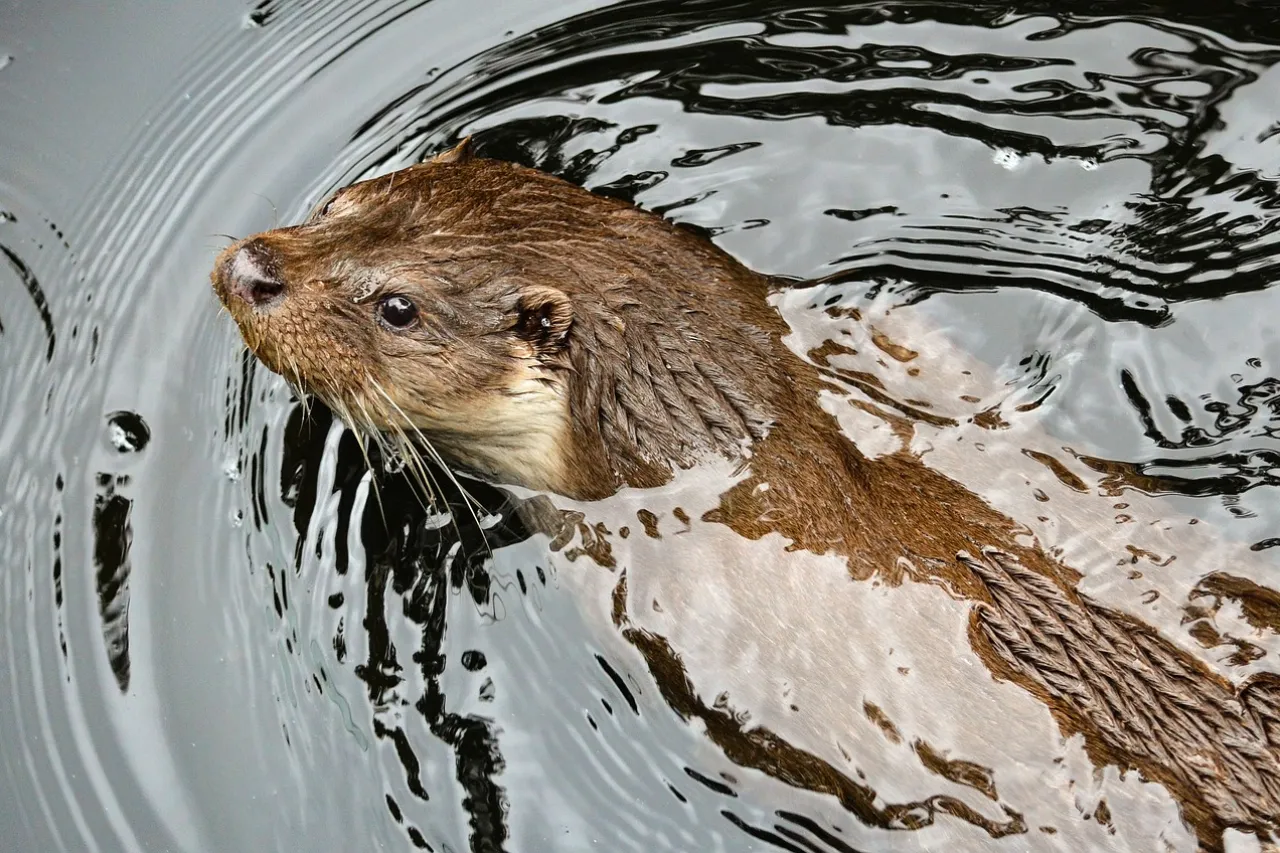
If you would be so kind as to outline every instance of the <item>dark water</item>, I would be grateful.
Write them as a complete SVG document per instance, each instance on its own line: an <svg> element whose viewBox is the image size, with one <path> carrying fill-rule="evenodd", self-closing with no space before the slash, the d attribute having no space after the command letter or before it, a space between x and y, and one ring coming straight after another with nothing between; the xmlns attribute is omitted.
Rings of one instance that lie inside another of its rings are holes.
<svg viewBox="0 0 1280 853"><path fill-rule="evenodd" d="M1175 16L1145 4L932 4L633 3L267 2L257 4L0 4L0 849L19 851L655 850L1196 849L1175 805L1132 775L1097 769L1045 719L1043 737L1062 746L1039 765L1003 761L1001 743L971 769L1001 785L999 799L949 777L921 782L916 759L856 732L843 739L844 773L871 793L861 807L818 783L742 767L706 737L720 716L673 705L615 635L582 563L520 528L506 491L474 485L489 514L426 512L392 470L372 480L352 440L319 408L307 419L282 382L253 363L207 288L207 268L225 239L296 220L334 187L409 164L470 132L484 154L529 163L702 229L752 268L797 279L836 276L830 294L922 320L989 369L1008 400L1037 399L1022 422L1126 475L1128 486L1194 518L1259 561L1235 573L1280 588L1273 547L1280 539L1280 339L1277 335L1280 11L1258 2ZM1177 566L1128 591L1099 573L1092 592L1150 604L1144 616L1233 680L1278 670L1280 619L1219 591L1188 605L1189 588L1222 565ZM916 728L975 756L995 728L962 699L920 695L951 722ZM906 619L887 607L866 618L866 646ZM1049 825L1035 821L1043 789L1067 791ZM785 307L790 320L828 295L808 293ZM847 699L860 716L875 683ZM1252 837L1234 832L1230 849L1257 849Z"/></svg>

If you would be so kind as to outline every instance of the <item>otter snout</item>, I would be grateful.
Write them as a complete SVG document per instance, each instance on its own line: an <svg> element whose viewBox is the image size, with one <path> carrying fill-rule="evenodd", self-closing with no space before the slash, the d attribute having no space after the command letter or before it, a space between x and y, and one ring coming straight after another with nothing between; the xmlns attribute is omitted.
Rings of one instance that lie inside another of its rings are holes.
<svg viewBox="0 0 1280 853"><path fill-rule="evenodd" d="M224 299L237 299L254 308L265 308L279 301L284 294L285 286L279 272L279 262L273 250L261 239L249 239L233 249L218 266L218 274L215 283Z"/></svg>

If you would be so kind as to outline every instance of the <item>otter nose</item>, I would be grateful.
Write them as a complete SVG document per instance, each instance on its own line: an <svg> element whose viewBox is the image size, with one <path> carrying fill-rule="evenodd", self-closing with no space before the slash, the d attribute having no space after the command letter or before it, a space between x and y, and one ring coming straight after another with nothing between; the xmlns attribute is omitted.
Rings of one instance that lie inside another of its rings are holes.
<svg viewBox="0 0 1280 853"><path fill-rule="evenodd" d="M229 292L236 297L255 307L265 306L278 299L284 291L284 284L279 275L278 264L275 254L263 241L254 239L245 243L228 260L224 271Z"/></svg>

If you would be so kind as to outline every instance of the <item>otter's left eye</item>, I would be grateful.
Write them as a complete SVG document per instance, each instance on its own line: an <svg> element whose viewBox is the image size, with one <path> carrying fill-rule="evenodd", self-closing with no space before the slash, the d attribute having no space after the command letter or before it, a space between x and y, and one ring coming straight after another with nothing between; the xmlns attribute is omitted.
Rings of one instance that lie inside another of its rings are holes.
<svg viewBox="0 0 1280 853"><path fill-rule="evenodd" d="M406 329L413 325L418 316L418 310L416 305L406 297L397 294L384 297L378 304L377 308L379 316L386 325L393 329Z"/></svg>

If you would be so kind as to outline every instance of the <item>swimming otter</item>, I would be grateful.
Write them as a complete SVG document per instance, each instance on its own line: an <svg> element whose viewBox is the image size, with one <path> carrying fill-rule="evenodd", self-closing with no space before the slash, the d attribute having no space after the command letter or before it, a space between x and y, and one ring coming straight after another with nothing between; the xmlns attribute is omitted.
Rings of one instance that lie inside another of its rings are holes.
<svg viewBox="0 0 1280 853"><path fill-rule="evenodd" d="M264 365L328 403L355 431L424 438L449 464L488 479L585 501L666 485L686 470L728 460L734 484L698 516L751 542L781 535L791 550L838 557L856 579L907 573L971 602L967 641L992 674L1017 685L1048 707L1063 735L1079 734L1094 765L1133 769L1168 789L1205 849L1221 849L1224 830L1237 827L1273 839L1280 823L1280 686L1264 674L1240 689L1149 626L1076 592L1079 573L1026 537L1024 528L907 448L873 457L848 439L821 397L844 383L875 384L836 367L837 347L799 357L782 340L792 329L768 302L772 285L701 237L627 204L593 194L536 171L476 157L466 142L429 162L343 189L303 224L253 236L226 248L213 267L212 284ZM735 761L795 785L832 794L869 824L899 821L833 764L757 725L749 729L702 701L686 676L688 662L628 599L636 582L624 576L615 583L614 622L645 659L673 708L704 721L709 737ZM1015 821L999 826L952 803L938 807L997 833L1027 830ZM900 408L897 429L931 416L883 397L883 405Z"/></svg>

